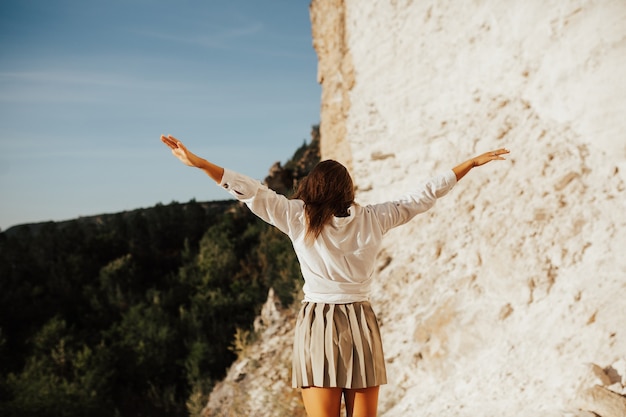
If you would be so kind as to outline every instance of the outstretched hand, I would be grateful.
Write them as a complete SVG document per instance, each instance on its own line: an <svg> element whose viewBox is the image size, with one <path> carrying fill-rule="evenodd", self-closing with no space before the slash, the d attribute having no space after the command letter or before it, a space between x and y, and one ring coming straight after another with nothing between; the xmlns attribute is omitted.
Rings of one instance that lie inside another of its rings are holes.
<svg viewBox="0 0 626 417"><path fill-rule="evenodd" d="M171 150L173 155L186 165L192 167L200 168L215 181L219 184L221 182L224 172L224 168L206 160L196 155L190 151L183 145L181 141L171 135L161 135L161 141L167 145Z"/></svg>
<svg viewBox="0 0 626 417"><path fill-rule="evenodd" d="M487 152L477 156L462 163L453 168L455 174L458 182L462 178L474 167L481 166L489 162L496 160L506 160L501 155L507 154L511 151L505 148L501 148L496 150Z"/></svg>
<svg viewBox="0 0 626 417"><path fill-rule="evenodd" d="M501 148L493 151L490 151L475 157L472 160L474 166L480 166L494 160L506 160L499 155L508 154L510 151L505 148Z"/></svg>
<svg viewBox="0 0 626 417"><path fill-rule="evenodd" d="M171 150L173 155L179 159L183 164L193 167L200 167L202 159L197 156L190 151L183 145L181 141L171 135L161 135L161 141L167 145Z"/></svg>

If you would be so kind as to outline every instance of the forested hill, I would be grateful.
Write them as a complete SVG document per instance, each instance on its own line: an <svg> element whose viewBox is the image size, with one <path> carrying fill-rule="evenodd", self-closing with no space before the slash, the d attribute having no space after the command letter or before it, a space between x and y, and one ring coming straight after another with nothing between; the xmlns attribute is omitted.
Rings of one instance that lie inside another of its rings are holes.
<svg viewBox="0 0 626 417"><path fill-rule="evenodd" d="M160 204L150 208L70 220L17 226L0 234L0 414L4 416L187 416L201 409L214 383L221 378L234 358L233 338L237 330L249 330L271 286L284 303L290 303L301 285L299 269L289 241L284 235L259 220L237 201L228 201ZM265 183L286 195L319 159L319 139L316 125L309 144L304 144L284 166L276 163Z"/></svg>
<svg viewBox="0 0 626 417"><path fill-rule="evenodd" d="M47 228L52 227L58 230L67 227L71 227L77 223L83 225L90 224L98 226L110 225L114 218L122 217L125 221L135 216L151 216L154 212L164 206L161 202L152 207L146 208L141 208L117 213L107 214L101 214L89 216L84 216L74 219L59 221L49 221L43 222L22 224L11 227L1 233L8 237L22 236L26 234L34 237L38 235ZM195 199L185 203L172 202L170 205L178 205L184 210L188 210L187 206L195 207L199 206L207 213L216 213L223 212L233 205L234 201L230 199L218 201L196 202Z"/></svg>

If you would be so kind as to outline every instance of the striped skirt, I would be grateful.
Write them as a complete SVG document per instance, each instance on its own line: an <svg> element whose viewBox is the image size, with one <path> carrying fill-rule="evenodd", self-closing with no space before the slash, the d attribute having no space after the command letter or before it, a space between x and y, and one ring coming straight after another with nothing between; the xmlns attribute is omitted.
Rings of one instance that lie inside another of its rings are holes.
<svg viewBox="0 0 626 417"><path fill-rule="evenodd" d="M296 321L292 370L292 384L294 388L313 386L320 387L364 388L386 384L387 380L381 337L376 317L369 302L358 302L347 304L331 304L304 302Z"/></svg>

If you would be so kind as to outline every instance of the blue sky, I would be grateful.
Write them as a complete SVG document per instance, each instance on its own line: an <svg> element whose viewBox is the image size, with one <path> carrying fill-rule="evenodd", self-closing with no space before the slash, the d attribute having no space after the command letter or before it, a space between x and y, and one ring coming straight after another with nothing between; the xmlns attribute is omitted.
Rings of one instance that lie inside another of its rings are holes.
<svg viewBox="0 0 626 417"><path fill-rule="evenodd" d="M227 199L228 195L202 173L179 163L159 140L160 133L177 135L190 149L216 163L262 179L275 161L286 161L303 142L309 140L310 126L319 123L321 89L316 80L317 62L312 43L307 0L162 1L158 0L1 0L0 5L0 229L26 223L118 212L162 203Z"/></svg>

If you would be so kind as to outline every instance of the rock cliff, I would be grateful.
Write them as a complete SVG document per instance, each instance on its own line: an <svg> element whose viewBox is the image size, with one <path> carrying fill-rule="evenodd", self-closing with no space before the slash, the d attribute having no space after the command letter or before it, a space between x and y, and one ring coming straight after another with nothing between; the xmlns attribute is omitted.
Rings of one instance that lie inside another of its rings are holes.
<svg viewBox="0 0 626 417"><path fill-rule="evenodd" d="M478 153L503 146L512 150L509 159L472 170L435 208L388 234L371 300L379 316L388 365L389 384L381 389L379 416L592 416L624 416L626 376L626 129L626 3L622 1L424 1L314 0L311 4L313 43L319 58L319 80L322 85L321 128L321 157L340 160L350 167L358 189L357 200L361 205L397 196L425 178ZM288 395L289 381L263 380L266 369L258 372L257 384L270 383ZM267 403L251 415L282 415L267 409ZM263 341L290 349L290 342ZM272 332L290 338L290 331Z"/></svg>

